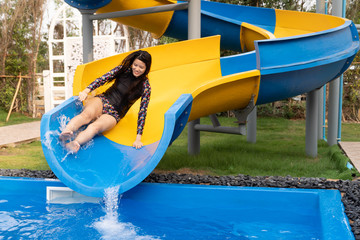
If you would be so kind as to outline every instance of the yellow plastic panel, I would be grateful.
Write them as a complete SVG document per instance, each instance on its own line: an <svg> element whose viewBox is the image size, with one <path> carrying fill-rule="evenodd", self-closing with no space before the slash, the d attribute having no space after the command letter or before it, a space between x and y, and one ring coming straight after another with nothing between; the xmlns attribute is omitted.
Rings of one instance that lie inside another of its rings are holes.
<svg viewBox="0 0 360 240"><path fill-rule="evenodd" d="M271 39L275 38L275 36L270 32L266 30L253 25L245 22L244 21L241 25L240 36L241 48L242 48L244 52L251 51L255 50L254 41L258 40Z"/></svg>
<svg viewBox="0 0 360 240"><path fill-rule="evenodd" d="M230 75L209 81L195 90L192 95L194 99L191 113L189 119L189 121L205 116L219 112L236 109L241 109L247 106L253 95L255 104L257 100L260 82L260 70L251 70L253 71L244 72Z"/></svg>
<svg viewBox="0 0 360 240"><path fill-rule="evenodd" d="M144 49L151 54L153 63L149 78L152 90L150 103L142 140L146 145L160 140L162 133L164 114L168 109L177 99L182 93L190 93L209 79L221 77L220 61L219 57L220 53L220 36L211 37L158 46ZM78 66L74 78L73 93L76 95L90 84L94 80L121 63L122 59L130 53L125 53L86 64ZM136 135L137 115L139 107L139 102L136 102L126 115L114 129L104 134L105 136L114 141L126 145L131 145L134 140ZM108 84L96 90L96 95L107 89L112 84Z"/></svg>
<svg viewBox="0 0 360 240"><path fill-rule="evenodd" d="M154 37L158 38L162 36L166 30L171 20L173 14L173 11L165 12L149 14L140 15L128 17L119 18L111 19L119 23L127 25L144 30L148 31L153 33ZM145 8L150 7L154 7L169 4L173 4L177 2L176 0L135 0L137 1L129 0L117 0L113 1L104 7L99 9L96 13L104 13L127 10Z"/></svg>
<svg viewBox="0 0 360 240"><path fill-rule="evenodd" d="M163 132L164 122L164 114L175 102L183 93L192 93L198 86L207 85L207 82L221 77L220 64L220 60L217 59L201 62L182 65L152 72L149 77L150 79L152 90L150 102L142 139L144 144L148 144L160 140ZM139 107L139 102L136 102L124 118L117 125L114 129L105 134L105 136L114 141L126 145L131 145L136 136L136 127L137 115Z"/></svg>
<svg viewBox="0 0 360 240"><path fill-rule="evenodd" d="M152 47L144 49L152 55L152 63L151 72L176 66L219 58L220 56L220 36L213 36L205 38L185 41ZM78 66L75 73L73 84L73 95L78 95L78 93L87 87L94 80L120 64L125 57L132 52L128 52L99 60L86 64ZM96 94L102 92L110 86L106 86L101 88L97 89Z"/></svg>
<svg viewBox="0 0 360 240"><path fill-rule="evenodd" d="M194 99L193 106L189 117L193 119L222 111L241 108L245 107L249 102L253 94L256 100L259 88L260 71L256 70L222 77L221 73L220 58L220 36L215 36L206 38L186 41L144 49L152 55L153 62L153 66L149 74L149 78L152 90L142 140L145 145L150 144L160 140L163 132L164 122L164 114L175 102L182 94L192 94ZM122 59L129 54L125 53L79 66L76 71L74 79L74 95L76 95L87 86L95 79L121 63ZM136 138L137 117L140 101L138 100L129 111L125 117L111 130L105 133L104 136L117 143L130 146ZM104 87L98 89L102 90L96 92L99 93L109 87L112 84L108 84Z"/></svg>
<svg viewBox="0 0 360 240"><path fill-rule="evenodd" d="M277 38L286 37L317 32L322 31L340 26L345 23L345 19L340 18L328 15L321 14L317 14L305 12L301 12L282 10L276 10L276 25L274 34Z"/></svg>

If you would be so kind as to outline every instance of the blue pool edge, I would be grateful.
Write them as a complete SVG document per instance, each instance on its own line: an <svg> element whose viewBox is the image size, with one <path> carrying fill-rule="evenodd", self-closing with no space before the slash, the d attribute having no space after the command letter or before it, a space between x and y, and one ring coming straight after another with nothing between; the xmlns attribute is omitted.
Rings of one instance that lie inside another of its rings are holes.
<svg viewBox="0 0 360 240"><path fill-rule="evenodd" d="M191 193L202 192L201 195L205 193L216 192L226 196L230 196L238 191L247 191L247 195L251 193L260 191L264 194L276 195L281 197L285 196L291 200L296 204L296 197L306 198L309 196L318 198L318 207L320 212L322 239L355 239L351 229L349 221L344 211L344 206L341 200L341 195L339 190L311 189L289 188L255 187L229 186L207 185L184 184L164 183L141 183L136 187L125 193L123 197L128 198L140 198L144 201L151 200L155 198L162 199L165 193L170 196L177 192L182 191L187 191L194 197ZM63 187L65 186L59 179L18 177L12 177L0 176L0 189L4 190L19 191L24 191L24 193L37 193L46 197L46 186L54 186ZM264 199L269 198L264 195ZM26 187L24 189L24 183Z"/></svg>

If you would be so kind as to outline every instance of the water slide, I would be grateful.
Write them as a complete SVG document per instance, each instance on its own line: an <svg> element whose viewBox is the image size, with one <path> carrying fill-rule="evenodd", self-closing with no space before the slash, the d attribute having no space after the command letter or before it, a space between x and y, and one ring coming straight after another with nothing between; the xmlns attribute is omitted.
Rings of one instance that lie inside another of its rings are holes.
<svg viewBox="0 0 360 240"><path fill-rule="evenodd" d="M150 31L157 37L164 35L184 40L175 43L146 48L153 58L153 64L149 76L152 92L142 140L145 146L137 151L131 146L136 136L137 113L139 109L139 102L135 103L128 113L115 128L96 137L89 145L83 146L76 155L68 154L58 140L58 135L66 120L65 116L71 118L81 111L82 105L77 99L76 95L95 79L119 64L128 53L118 55L81 65L76 70L73 89L74 96L44 115L41 124L41 135L44 154L52 170L65 185L82 194L97 197L103 196L105 187L120 185L120 193L127 191L138 184L150 174L159 162L172 142L179 136L188 121L223 111L246 108L252 99L259 105L307 93L320 87L341 75L350 65L359 48L359 38L355 25L349 20L328 15L250 7L201 1L201 39L187 40L187 11L165 12L113 19L118 22ZM136 1L113 0L105 3L96 13L102 13L171 4L178 1L162 0ZM229 49L239 53L226 57L220 57L220 49ZM82 6L69 0L67 2L75 7L92 8L88 5ZM96 93L103 92L108 86L97 89Z"/></svg>

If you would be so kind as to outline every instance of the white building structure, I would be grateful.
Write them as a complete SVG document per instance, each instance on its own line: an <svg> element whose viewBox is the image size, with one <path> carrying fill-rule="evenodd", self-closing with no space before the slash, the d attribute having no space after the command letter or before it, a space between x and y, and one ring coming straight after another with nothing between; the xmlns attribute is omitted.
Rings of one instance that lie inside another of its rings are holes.
<svg viewBox="0 0 360 240"><path fill-rule="evenodd" d="M44 72L44 89L45 113L72 96L73 77L77 66L82 64L82 18L80 12L66 4L64 5L58 9L52 18L49 30L49 38L48 42L49 52L49 70ZM129 51L129 44L127 28L112 21L108 20L94 21L94 60L96 60L117 54Z"/></svg>

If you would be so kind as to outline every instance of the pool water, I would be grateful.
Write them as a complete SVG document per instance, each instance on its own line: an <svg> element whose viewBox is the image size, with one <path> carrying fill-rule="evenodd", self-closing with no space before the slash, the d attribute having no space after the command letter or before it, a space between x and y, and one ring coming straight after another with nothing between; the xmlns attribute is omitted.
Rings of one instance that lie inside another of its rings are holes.
<svg viewBox="0 0 360 240"><path fill-rule="evenodd" d="M229 187L168 184L142 184L118 197L115 190L98 203L58 204L51 204L46 202L46 186L64 186L57 181L36 180L0 177L0 239L181 239L287 239L354 239L340 199L340 192L333 190L312 190L261 188Z"/></svg>

